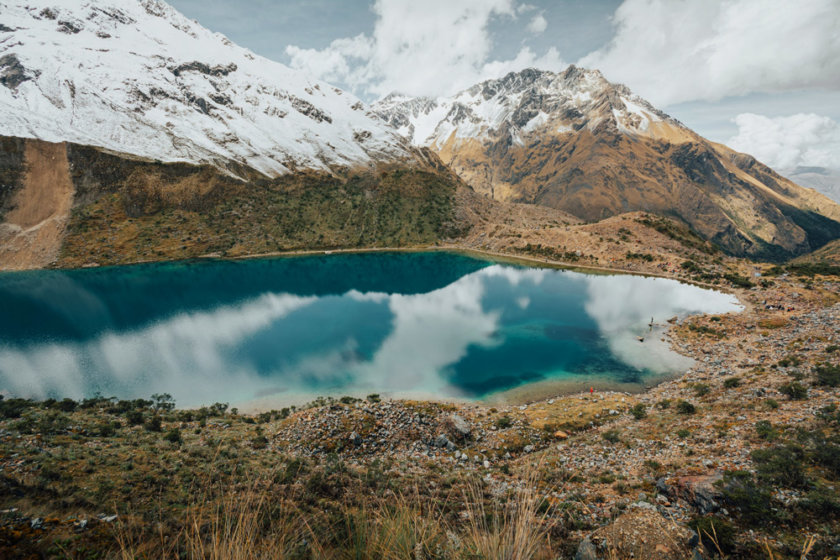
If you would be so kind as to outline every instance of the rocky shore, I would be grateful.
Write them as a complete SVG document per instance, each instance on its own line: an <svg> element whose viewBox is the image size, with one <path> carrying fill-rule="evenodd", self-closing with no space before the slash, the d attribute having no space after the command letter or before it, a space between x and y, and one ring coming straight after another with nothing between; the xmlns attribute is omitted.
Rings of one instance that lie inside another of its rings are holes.
<svg viewBox="0 0 840 560"><path fill-rule="evenodd" d="M196 410L176 410L165 398L138 403L108 399L35 403L4 399L0 427L1 551L4 558L39 556L61 538L75 546L116 547L113 529L122 520L148 518L149 507L172 523L207 478L231 487L265 479L273 495L294 503L300 516L337 511L409 494L440 506L441 516L461 523L470 510L463 502L463 488L478 480L483 498L491 502L529 488L540 496L538 521L552 536L546 557L608 558L612 557L681 558L691 554L704 557L796 557L808 545L814 558L840 554L840 442L839 438L840 284L837 277L781 274L747 288L727 285L745 306L743 313L695 317L671 325L665 335L674 349L697 361L687 373L637 394L600 390L515 403L443 403L423 401L343 398L320 399L306 406L243 415L222 405Z"/></svg>

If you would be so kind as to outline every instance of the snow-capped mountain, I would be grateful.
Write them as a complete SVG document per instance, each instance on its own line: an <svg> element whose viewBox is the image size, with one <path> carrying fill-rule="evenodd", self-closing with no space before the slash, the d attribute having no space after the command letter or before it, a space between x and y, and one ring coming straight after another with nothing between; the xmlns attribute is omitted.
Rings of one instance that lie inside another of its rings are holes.
<svg viewBox="0 0 840 560"><path fill-rule="evenodd" d="M476 191L498 200L533 203L553 207L589 221L631 211L647 211L679 218L703 236L734 254L779 258L807 252L840 235L840 207L814 191L800 187L749 156L703 138L621 85L608 82L598 71L571 67L560 73L528 69L478 84L449 98L410 98L394 94L372 105L376 113L417 146L427 146Z"/></svg>
<svg viewBox="0 0 840 560"><path fill-rule="evenodd" d="M416 145L442 149L446 143L460 139L487 140L505 133L514 144L525 145L529 136L549 134L557 135L572 134L584 128L594 132L599 126L613 126L619 130L655 137L661 135L690 134L690 130L623 86L610 84L599 71L570 66L566 71L559 73L529 69L509 74L501 79L485 81L448 98L412 98L393 93L373 105L375 112Z"/></svg>
<svg viewBox="0 0 840 560"><path fill-rule="evenodd" d="M274 177L300 168L323 169L411 157L405 142L370 114L366 106L352 95L275 62L262 58L191 21L161 0L0 0L0 135L91 145L165 162L210 163L223 168L234 161Z"/></svg>

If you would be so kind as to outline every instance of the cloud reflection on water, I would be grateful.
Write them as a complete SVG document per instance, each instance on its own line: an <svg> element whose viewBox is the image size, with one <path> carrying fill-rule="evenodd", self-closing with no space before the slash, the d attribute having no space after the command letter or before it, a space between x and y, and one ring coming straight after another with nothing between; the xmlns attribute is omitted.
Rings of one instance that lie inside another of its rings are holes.
<svg viewBox="0 0 840 560"><path fill-rule="evenodd" d="M657 335L640 344L635 337L646 334L651 317L660 324L670 317L702 312L721 313L739 309L734 297L669 280L624 276L594 276L565 271L519 268L495 265L464 276L443 288L417 295L349 291L342 296L302 297L290 294L266 294L243 303L200 312L184 312L145 327L119 332L109 331L83 342L47 342L17 346L0 344L0 389L17 395L82 397L98 390L125 398L169 391L183 406L218 401L240 402L275 391L291 394L329 391L341 393L372 392L458 396L464 392L453 377L454 368L471 353L503 351L507 341L521 332L539 333L538 344L551 345L554 341L527 325L536 321L560 323L578 315L590 317L614 358L630 366L655 373L674 372L690 366L690 360L670 351ZM557 313L544 305L560 294L580 309ZM334 328L315 348L308 344L309 332ZM260 360L256 355L277 352L289 354L273 360ZM562 375L563 371L539 371L543 376ZM390 317L390 325L381 325L382 317Z"/></svg>

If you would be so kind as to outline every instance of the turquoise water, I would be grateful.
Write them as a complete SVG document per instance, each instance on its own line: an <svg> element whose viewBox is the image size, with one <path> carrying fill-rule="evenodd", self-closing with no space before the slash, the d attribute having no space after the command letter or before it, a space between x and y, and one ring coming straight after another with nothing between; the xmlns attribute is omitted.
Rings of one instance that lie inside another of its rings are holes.
<svg viewBox="0 0 840 560"><path fill-rule="evenodd" d="M502 265L457 254L435 252L356 254L251 260L181 262L67 271L0 273L0 392L21 396L78 398L96 393L123 398L170 392L182 406L220 401L241 403L264 397L286 399L315 394L380 394L475 398L535 381L604 378L623 383L642 383L649 377L690 368L691 361L670 351L648 324L698 312L719 313L739 309L732 296L668 280L619 275L590 275L570 271Z"/></svg>

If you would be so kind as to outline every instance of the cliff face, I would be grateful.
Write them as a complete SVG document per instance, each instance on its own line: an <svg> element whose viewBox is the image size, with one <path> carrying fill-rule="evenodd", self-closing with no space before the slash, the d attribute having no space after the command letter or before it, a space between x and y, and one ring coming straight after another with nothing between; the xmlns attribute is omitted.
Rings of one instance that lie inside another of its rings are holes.
<svg viewBox="0 0 840 560"><path fill-rule="evenodd" d="M630 211L647 211L679 219L732 255L781 259L809 252L840 236L840 207L825 197L785 179L751 157L709 142L623 87L609 83L598 72L571 67L561 74L528 70L485 82L447 99L410 99L393 95L373 106L381 117L418 145L430 146L463 179L477 191L495 199L544 205L563 210L586 220L596 220Z"/></svg>

